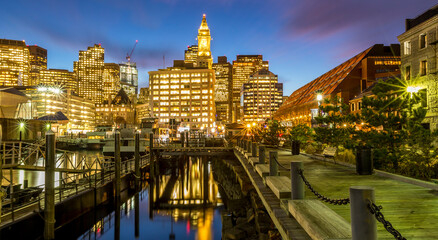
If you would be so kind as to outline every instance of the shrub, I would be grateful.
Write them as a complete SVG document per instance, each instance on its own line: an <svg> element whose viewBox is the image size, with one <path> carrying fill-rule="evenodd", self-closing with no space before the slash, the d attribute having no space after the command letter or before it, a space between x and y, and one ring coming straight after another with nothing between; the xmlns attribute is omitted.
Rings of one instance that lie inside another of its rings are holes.
<svg viewBox="0 0 438 240"><path fill-rule="evenodd" d="M308 154L314 154L316 152L316 148L310 143L308 144L307 144L305 148L305 152Z"/></svg>
<svg viewBox="0 0 438 240"><path fill-rule="evenodd" d="M338 153L334 156L335 161L339 161L348 163L352 164L356 164L356 157L352 150L350 149L339 149Z"/></svg>

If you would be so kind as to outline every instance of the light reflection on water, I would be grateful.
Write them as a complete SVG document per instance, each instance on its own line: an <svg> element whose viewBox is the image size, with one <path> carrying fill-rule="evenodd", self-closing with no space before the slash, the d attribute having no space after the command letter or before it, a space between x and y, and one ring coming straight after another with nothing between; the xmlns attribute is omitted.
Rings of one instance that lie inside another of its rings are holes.
<svg viewBox="0 0 438 240"><path fill-rule="evenodd" d="M135 239L135 217L136 211L139 215L138 227L139 231L138 239L170 239L171 234L175 234L175 239L221 239L222 224L221 219L222 202L215 183L209 162L205 159L187 159L178 162L177 166L166 170L156 178L158 180L120 205L120 218L116 215L115 211L96 222L94 226L84 233L78 239L124 239ZM139 201L138 209L135 208L135 201Z"/></svg>
<svg viewBox="0 0 438 240"><path fill-rule="evenodd" d="M12 170L12 173L14 185L17 184L24 184L24 180L28 180L28 186L30 187L44 185L45 179L45 175L44 171L19 170ZM84 155L88 157L103 156L100 151L77 151L72 153L71 160L75 165L78 158ZM2 179L2 186L11 184L5 178L10 179L11 174L10 170L3 170L2 173L4 177L6 177ZM55 187L59 186L60 173L56 171L55 176ZM43 158L39 158L37 162L37 166L43 166ZM62 178L66 178L66 173L64 173ZM60 153L57 153L57 159L60 155Z"/></svg>

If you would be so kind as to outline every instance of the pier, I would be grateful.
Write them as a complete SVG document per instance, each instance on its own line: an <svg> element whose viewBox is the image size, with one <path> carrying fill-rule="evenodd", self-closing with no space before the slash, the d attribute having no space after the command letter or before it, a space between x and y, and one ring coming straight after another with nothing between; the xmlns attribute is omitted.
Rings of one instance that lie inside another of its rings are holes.
<svg viewBox="0 0 438 240"><path fill-rule="evenodd" d="M254 153L247 142L238 141L234 151L236 156L244 167L276 226L284 239L360 239L353 236L357 228L353 222L358 220L351 206L351 201L357 201L354 197L355 186L365 186L373 191L374 199L368 199L376 205L369 204L384 217L384 222L389 232L381 222L377 221L365 204L362 208L368 216L373 218L377 239L393 239L397 236L408 239L434 239L438 237L438 213L433 209L438 209L438 184L423 181L400 176L376 170L373 175L357 175L355 166L344 163L340 164L324 157L302 154L293 156L289 150L274 148L267 146L264 150L263 157L258 156L261 144L256 144L258 150ZM293 165L300 162L299 172L294 174ZM296 179L294 184L302 185L295 189L291 177ZM301 190L303 196L296 197ZM392 227L388 227L387 223L391 223ZM265 158L264 162L258 161Z"/></svg>

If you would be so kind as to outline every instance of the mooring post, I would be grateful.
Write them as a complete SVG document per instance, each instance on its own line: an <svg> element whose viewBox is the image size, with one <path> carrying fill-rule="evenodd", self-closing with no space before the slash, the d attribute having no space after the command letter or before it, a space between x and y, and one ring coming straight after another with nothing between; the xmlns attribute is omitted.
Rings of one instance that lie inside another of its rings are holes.
<svg viewBox="0 0 438 240"><path fill-rule="evenodd" d="M116 130L115 135L115 144L114 142L115 150L115 156L115 180L114 178L115 184L115 188L116 198L118 198L120 197L121 179L121 165L120 146L120 132Z"/></svg>
<svg viewBox="0 0 438 240"><path fill-rule="evenodd" d="M150 180L154 181L154 156L153 145L154 147L153 140L153 133L150 133L149 138L149 160L150 158L149 165L149 176Z"/></svg>
<svg viewBox="0 0 438 240"><path fill-rule="evenodd" d="M252 148L252 157L257 157L257 144L258 143L254 142L252 144L251 150Z"/></svg>
<svg viewBox="0 0 438 240"><path fill-rule="evenodd" d="M189 140L189 133L187 130L186 135L186 147L190 147Z"/></svg>
<svg viewBox="0 0 438 240"><path fill-rule="evenodd" d="M304 189L304 183L300 175L299 174L299 170L304 168L303 167L303 162L301 161L292 161L290 164L291 184L291 199L293 200L300 199L304 199L305 192Z"/></svg>
<svg viewBox="0 0 438 240"><path fill-rule="evenodd" d="M139 195L138 191L135 195L134 201L135 215L135 237L138 238L139 236L139 228L140 230L139 223L139 205Z"/></svg>
<svg viewBox="0 0 438 240"><path fill-rule="evenodd" d="M135 187L137 191L139 187L140 173L140 155L139 151L140 147L140 132L138 131L136 131L135 138L135 175Z"/></svg>
<svg viewBox="0 0 438 240"><path fill-rule="evenodd" d="M265 146L261 145L259 145L259 164L265 164L265 150L266 152Z"/></svg>
<svg viewBox="0 0 438 240"><path fill-rule="evenodd" d="M44 229L44 239L55 239L55 193L54 184L55 178L54 174L55 166L55 148L56 144L54 131L50 130L46 132L46 146L45 179L45 199L44 220L45 224Z"/></svg>
<svg viewBox="0 0 438 240"><path fill-rule="evenodd" d="M350 208L351 220L352 240L377 240L377 231L376 220L369 210L368 205L375 200L374 191L373 187L365 186L351 186L350 189Z"/></svg>
<svg viewBox="0 0 438 240"><path fill-rule="evenodd" d="M181 147L185 148L184 147L184 133L183 131L180 135L181 141Z"/></svg>
<svg viewBox="0 0 438 240"><path fill-rule="evenodd" d="M269 162L270 172L269 176L277 176L278 174L278 167L277 163L278 155L277 151L270 151L269 154Z"/></svg>

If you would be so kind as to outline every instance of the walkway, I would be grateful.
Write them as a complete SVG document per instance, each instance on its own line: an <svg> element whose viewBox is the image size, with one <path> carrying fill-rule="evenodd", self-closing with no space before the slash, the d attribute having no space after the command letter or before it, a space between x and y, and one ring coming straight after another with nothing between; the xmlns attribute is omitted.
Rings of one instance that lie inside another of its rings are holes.
<svg viewBox="0 0 438 240"><path fill-rule="evenodd" d="M374 187L376 204L383 207L382 212L387 220L391 222L394 228L400 232L406 239L438 239L438 191L399 181L390 178L373 175L358 175L353 168L313 159L304 155L292 156L290 151L280 150L275 149L278 152L279 163L283 166L289 168L291 159L302 160L304 164L304 175L318 193L334 199L345 198L349 198L349 187L358 185ZM350 210L349 206L341 206L324 203L329 207L349 222L350 222ZM394 239L394 237L386 231L381 223L377 222L378 230L378 239ZM315 195L306 188L305 199L316 199ZM267 149L267 155L274 149Z"/></svg>

